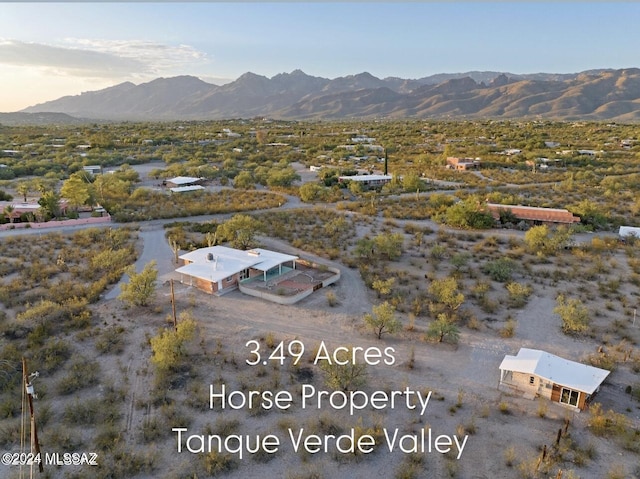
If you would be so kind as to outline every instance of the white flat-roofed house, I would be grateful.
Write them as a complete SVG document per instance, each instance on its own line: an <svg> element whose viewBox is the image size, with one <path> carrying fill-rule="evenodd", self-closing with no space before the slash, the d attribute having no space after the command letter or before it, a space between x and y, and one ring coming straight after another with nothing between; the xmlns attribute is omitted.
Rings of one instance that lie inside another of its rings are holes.
<svg viewBox="0 0 640 479"><path fill-rule="evenodd" d="M89 173L94 176L102 173L102 166L100 165L87 165L82 168L85 172Z"/></svg>
<svg viewBox="0 0 640 479"><path fill-rule="evenodd" d="M521 348L516 356L506 355L499 367L500 371L500 386L515 390L532 399L536 397L543 397L571 408L583 411L588 405L593 395L598 391L601 384L610 373L609 371L568 360L540 350Z"/></svg>
<svg viewBox="0 0 640 479"><path fill-rule="evenodd" d="M640 240L640 228L638 227L624 226L620 226L619 229L619 237L624 240L624 239L631 238L635 238L636 240Z"/></svg>
<svg viewBox="0 0 640 479"><path fill-rule="evenodd" d="M171 188L188 186L197 185L202 181L202 178L181 176L180 176L165 180L166 185Z"/></svg>
<svg viewBox="0 0 640 479"><path fill-rule="evenodd" d="M338 179L340 183L353 181L359 183L363 186L369 188L376 188L381 187L388 183L392 180L392 176L390 175L369 174L369 175L340 176L339 175Z"/></svg>
<svg viewBox="0 0 640 479"><path fill-rule="evenodd" d="M219 295L237 288L240 282L261 274L266 282L268 278L280 275L295 268L295 262L299 257L259 248L245 251L222 246L212 246L214 247L203 248L184 254L179 257L185 264L175 270L180 274L182 284L188 284L208 293Z"/></svg>

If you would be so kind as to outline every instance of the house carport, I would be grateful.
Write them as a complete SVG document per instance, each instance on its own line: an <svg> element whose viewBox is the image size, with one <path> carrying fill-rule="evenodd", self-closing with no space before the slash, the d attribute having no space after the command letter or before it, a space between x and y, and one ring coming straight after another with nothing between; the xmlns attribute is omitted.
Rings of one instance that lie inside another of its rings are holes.
<svg viewBox="0 0 640 479"><path fill-rule="evenodd" d="M286 263L291 262L291 269L295 269L295 262L298 258L294 256L258 248L246 251L239 250L222 246L215 246L196 250L179 256L185 265L176 269L176 272L180 274L182 283L191 285L212 294L221 294L236 288L240 282L261 274L266 282L268 275L276 276L281 275L286 267Z"/></svg>

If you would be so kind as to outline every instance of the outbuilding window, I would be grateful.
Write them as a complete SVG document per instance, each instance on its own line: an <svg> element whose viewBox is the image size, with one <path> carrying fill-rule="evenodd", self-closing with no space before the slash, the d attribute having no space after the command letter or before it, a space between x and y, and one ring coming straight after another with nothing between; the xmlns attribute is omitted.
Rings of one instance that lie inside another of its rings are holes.
<svg viewBox="0 0 640 479"><path fill-rule="evenodd" d="M576 391L565 388L562 388L561 396L560 398L560 402L574 406L578 406L579 391Z"/></svg>

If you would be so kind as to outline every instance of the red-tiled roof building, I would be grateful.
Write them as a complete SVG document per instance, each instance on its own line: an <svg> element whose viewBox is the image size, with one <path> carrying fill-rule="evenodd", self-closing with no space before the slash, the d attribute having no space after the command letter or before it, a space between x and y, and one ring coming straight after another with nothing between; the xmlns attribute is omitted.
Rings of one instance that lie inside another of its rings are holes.
<svg viewBox="0 0 640 479"><path fill-rule="evenodd" d="M500 211L510 211L517 219L531 222L557 224L571 224L580 222L580 218L574 215L566 209L546 208L525 206L519 206L487 203L488 210L497 221L500 217Z"/></svg>

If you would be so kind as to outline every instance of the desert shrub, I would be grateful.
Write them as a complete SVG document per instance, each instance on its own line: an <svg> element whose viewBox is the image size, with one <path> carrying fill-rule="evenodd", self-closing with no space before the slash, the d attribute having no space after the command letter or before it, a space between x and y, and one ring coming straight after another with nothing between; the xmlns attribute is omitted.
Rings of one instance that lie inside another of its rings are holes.
<svg viewBox="0 0 640 479"><path fill-rule="evenodd" d="M514 446L509 446L505 451L504 453L505 465L509 467L513 467L514 464L517 457Z"/></svg>
<svg viewBox="0 0 640 479"><path fill-rule="evenodd" d="M338 304L338 300L336 294L332 291L327 291L326 296L327 302L330 307L334 307Z"/></svg>
<svg viewBox="0 0 640 479"><path fill-rule="evenodd" d="M515 332L516 325L516 321L514 319L510 318L509 318L503 328L500 329L499 333L501 337L506 338L510 338L514 336Z"/></svg>
<svg viewBox="0 0 640 479"><path fill-rule="evenodd" d="M225 453L220 453L215 450L201 456L202 466L206 474L213 476L223 473L229 472L238 467L239 464L237 460L233 458L231 454Z"/></svg>
<svg viewBox="0 0 640 479"><path fill-rule="evenodd" d="M118 447L122 440L122 429L120 425L112 424L104 424L99 426L98 430L94 438L94 445L98 450L106 452L115 450Z"/></svg>
<svg viewBox="0 0 640 479"><path fill-rule="evenodd" d="M96 361L90 361L85 358L77 358L67 369L67 375L62 378L58 383L58 392L61 394L70 394L81 389L93 386L98 383L100 367Z"/></svg>
<svg viewBox="0 0 640 479"><path fill-rule="evenodd" d="M193 318L189 318L181 315L177 330L169 329L165 329L156 336L152 337L150 341L153 354L151 360L156 366L159 373L164 374L175 371L180 368L186 355L186 346L196 336L197 324Z"/></svg>
<svg viewBox="0 0 640 479"><path fill-rule="evenodd" d="M117 354L121 353L124 349L124 335L125 329L121 326L111 326L103 331L96 340L95 345L97 350L101 353L106 354L106 353Z"/></svg>
<svg viewBox="0 0 640 479"><path fill-rule="evenodd" d="M77 452L81 445L81 439L78 434L68 427L70 426L56 424L42 429L43 436L42 443L45 444L55 444L57 449L63 452Z"/></svg>
<svg viewBox="0 0 640 479"><path fill-rule="evenodd" d="M600 403L593 403L589 409L589 417L587 422L588 426L595 435L602 436L623 436L626 432L629 425L629 419L624 415L610 410L605 412Z"/></svg>
<svg viewBox="0 0 640 479"><path fill-rule="evenodd" d="M532 286L515 282L512 282L505 285L509 295L509 305L512 307L517 308L525 306L532 292Z"/></svg>
<svg viewBox="0 0 640 479"><path fill-rule="evenodd" d="M149 443L157 440L167 435L170 430L165 427L165 422L157 417L148 417L143 420L142 427L140 433L142 439L144 443Z"/></svg>
<svg viewBox="0 0 640 479"><path fill-rule="evenodd" d="M584 304L578 299L566 299L564 295L559 295L556 300L556 306L553 311L555 313L559 315L562 321L562 331L566 334L571 334L584 333L588 331L590 319L588 310Z"/></svg>
<svg viewBox="0 0 640 479"><path fill-rule="evenodd" d="M99 461L93 476L96 479L106 479L130 477L134 477L143 474L154 476L153 473L158 460L157 454L153 449L146 448L144 453L137 452L120 445L118 440L116 440L117 446L111 449L109 454L105 454L105 461Z"/></svg>
<svg viewBox="0 0 640 479"><path fill-rule="evenodd" d="M67 342L61 339L49 339L43 346L35 351L31 361L39 370L50 374L54 372L71 357L71 350Z"/></svg>
<svg viewBox="0 0 640 479"><path fill-rule="evenodd" d="M485 263L482 268L482 272L486 274L495 281L502 282L506 282L510 280L516 268L515 262L509 258L499 258Z"/></svg>
<svg viewBox="0 0 640 479"><path fill-rule="evenodd" d="M120 411L118 405L110 401L107 401L102 398L93 398L81 401L76 399L71 403L66 406L63 415L63 420L66 424L73 425L77 424L90 425L106 423L115 423L120 417Z"/></svg>

